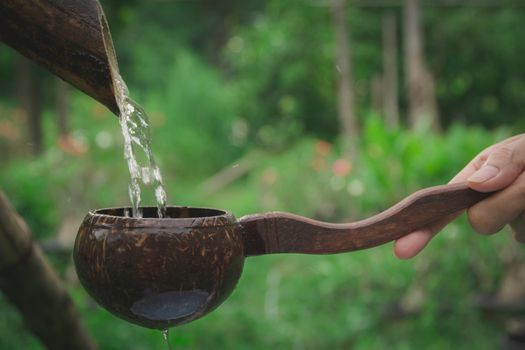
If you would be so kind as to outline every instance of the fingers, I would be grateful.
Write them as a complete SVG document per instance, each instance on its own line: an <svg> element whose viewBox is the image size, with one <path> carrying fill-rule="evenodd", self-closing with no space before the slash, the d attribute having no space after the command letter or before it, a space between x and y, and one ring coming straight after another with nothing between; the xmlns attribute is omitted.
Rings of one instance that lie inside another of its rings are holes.
<svg viewBox="0 0 525 350"><path fill-rule="evenodd" d="M508 223L514 222L525 210L525 173L522 173L511 185L480 202L468 209L468 215L471 226L478 232L484 234L491 234L499 231Z"/></svg>
<svg viewBox="0 0 525 350"><path fill-rule="evenodd" d="M525 175L522 174L525 169L525 134L520 134L493 145L484 150L461 170L449 183L468 182L472 189L483 192L502 191L475 205L468 210L470 223L474 229L480 233L490 234L498 231L510 221L516 239L525 241L525 214L521 214L525 211ZM408 259L419 253L438 232L460 214L456 214L398 239L394 244L394 254L401 259Z"/></svg>
<svg viewBox="0 0 525 350"><path fill-rule="evenodd" d="M495 150L500 147L504 147L517 142L525 136L525 134L517 135L490 146L485 149L481 152L462 169L450 182L451 183L466 182L468 178L481 168L486 161L490 154Z"/></svg>
<svg viewBox="0 0 525 350"><path fill-rule="evenodd" d="M423 250L431 239L440 231L463 212L461 212L449 216L412 233L398 239L394 243L394 253L397 258L402 259L409 259L413 257Z"/></svg>
<svg viewBox="0 0 525 350"><path fill-rule="evenodd" d="M399 239L394 242L394 255L398 258L403 260L412 258L420 252L426 246L433 236L435 234L427 227L411 233Z"/></svg>
<svg viewBox="0 0 525 350"><path fill-rule="evenodd" d="M468 177L469 186L474 189L483 192L489 192L499 190L512 184L525 168L525 138L522 137L513 141L491 150L487 156L484 152L474 160L473 167L475 168L485 157L486 159L478 170Z"/></svg>
<svg viewBox="0 0 525 350"><path fill-rule="evenodd" d="M463 212L460 212L439 220L434 223L409 234L399 239L394 242L394 255L400 259L409 259L413 257L426 247L430 240L446 226ZM464 182L466 178L464 179L460 176L456 176L448 183L455 183ZM466 170L469 166L473 167L471 173L475 172L474 165L469 164L464 170Z"/></svg>

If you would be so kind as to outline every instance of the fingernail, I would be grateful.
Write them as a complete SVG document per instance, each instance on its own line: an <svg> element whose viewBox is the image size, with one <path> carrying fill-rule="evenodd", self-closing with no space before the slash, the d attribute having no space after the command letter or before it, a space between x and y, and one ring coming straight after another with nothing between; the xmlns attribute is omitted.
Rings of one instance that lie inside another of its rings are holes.
<svg viewBox="0 0 525 350"><path fill-rule="evenodd" d="M476 172L469 177L468 181L477 183L481 183L487 181L492 178L496 176L499 172L500 171L499 169L495 167L490 165L486 165L481 168Z"/></svg>

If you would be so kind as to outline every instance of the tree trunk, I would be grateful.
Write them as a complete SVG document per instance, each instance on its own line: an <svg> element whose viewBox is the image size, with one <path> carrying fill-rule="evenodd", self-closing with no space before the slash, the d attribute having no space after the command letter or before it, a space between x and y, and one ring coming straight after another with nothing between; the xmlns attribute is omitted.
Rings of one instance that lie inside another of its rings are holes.
<svg viewBox="0 0 525 350"><path fill-rule="evenodd" d="M49 349L65 349L92 350L98 348L87 332L74 305L57 275L49 264L40 247L36 245L29 229L25 223L14 210L5 195L0 190L0 288L5 295L18 309L22 315L26 327Z"/></svg>
<svg viewBox="0 0 525 350"><path fill-rule="evenodd" d="M21 106L26 112L29 137L30 150L33 155L38 155L42 153L43 149L42 113L42 96L41 81L36 67L30 61L20 55L16 61L17 77L17 97Z"/></svg>
<svg viewBox="0 0 525 350"><path fill-rule="evenodd" d="M397 57L398 53L397 48L397 34L396 15L392 10L383 14L382 26L383 32L383 90L383 112L386 124L389 128L396 128L399 123L398 96L398 68Z"/></svg>
<svg viewBox="0 0 525 350"><path fill-rule="evenodd" d="M435 130L439 130L439 125L434 89L435 84L432 76L425 67L423 45L423 34L421 22L421 9L420 0L405 0L405 14L404 22L405 26L404 30L405 40L405 66L406 80L408 92L408 115L410 127L414 129L422 127L429 126Z"/></svg>
<svg viewBox="0 0 525 350"><path fill-rule="evenodd" d="M379 115L383 115L384 111L385 98L384 97L384 75L380 74L375 74L371 80L371 102L372 110L379 114Z"/></svg>
<svg viewBox="0 0 525 350"><path fill-rule="evenodd" d="M346 22L345 9L345 0L331 0L331 6L332 16L335 34L336 54L336 65L338 72L338 117L341 128L342 141L344 154L348 157L355 158L357 154L358 128L357 119L355 113L354 90L352 82L351 57L350 40Z"/></svg>

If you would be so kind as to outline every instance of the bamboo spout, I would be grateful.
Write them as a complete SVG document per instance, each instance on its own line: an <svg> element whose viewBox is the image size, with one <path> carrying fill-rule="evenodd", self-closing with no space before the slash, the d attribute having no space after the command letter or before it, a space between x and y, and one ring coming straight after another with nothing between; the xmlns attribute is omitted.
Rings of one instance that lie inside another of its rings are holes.
<svg viewBox="0 0 525 350"><path fill-rule="evenodd" d="M118 114L114 79L118 73L118 68L111 37L102 8L97 0L0 0L0 40L30 59L42 65L53 73L75 86L104 105L114 113Z"/></svg>

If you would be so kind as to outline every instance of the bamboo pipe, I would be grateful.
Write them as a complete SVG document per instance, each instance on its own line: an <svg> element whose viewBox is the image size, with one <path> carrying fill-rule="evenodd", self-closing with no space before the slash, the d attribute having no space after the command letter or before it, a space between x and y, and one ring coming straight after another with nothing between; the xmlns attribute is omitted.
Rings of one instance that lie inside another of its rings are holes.
<svg viewBox="0 0 525 350"><path fill-rule="evenodd" d="M100 3L96 0L0 0L0 40L30 59L42 65L53 73L75 86L104 105L116 115L119 111L117 106L114 79L118 73L118 67L108 25Z"/></svg>

